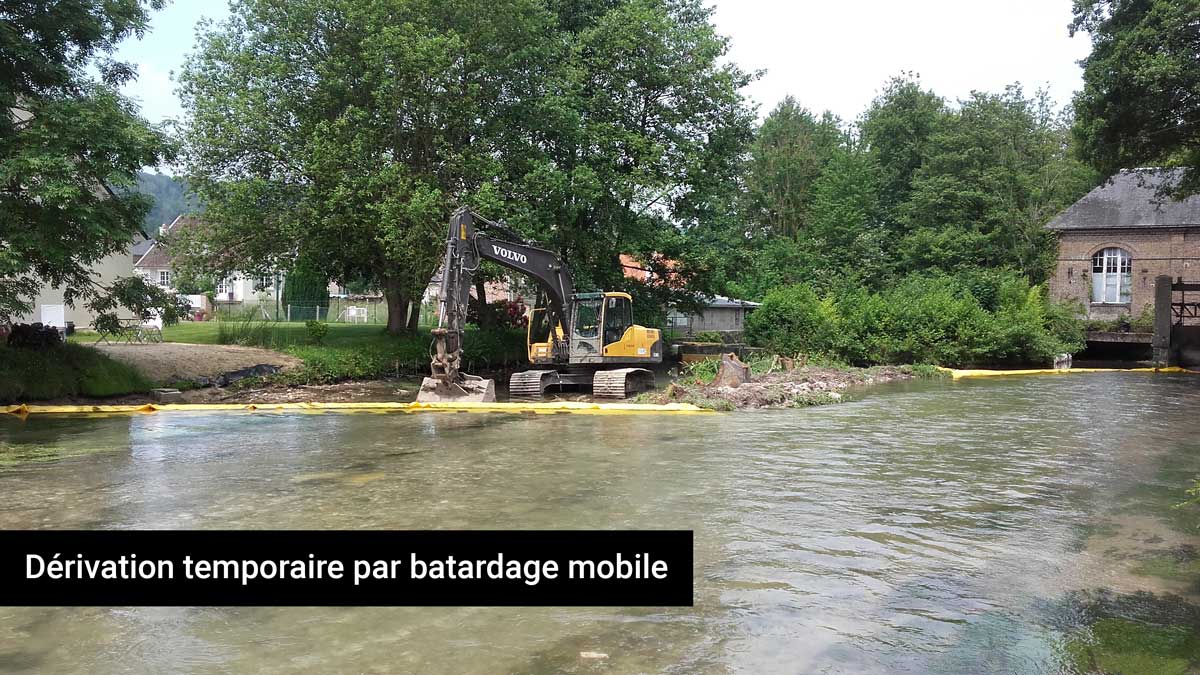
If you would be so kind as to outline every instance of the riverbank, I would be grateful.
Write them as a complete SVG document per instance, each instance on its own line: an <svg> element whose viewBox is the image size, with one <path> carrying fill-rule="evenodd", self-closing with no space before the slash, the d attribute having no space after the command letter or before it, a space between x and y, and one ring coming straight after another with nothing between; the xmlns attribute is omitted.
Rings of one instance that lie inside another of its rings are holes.
<svg viewBox="0 0 1200 675"><path fill-rule="evenodd" d="M76 333L66 347L72 357L65 360L50 353L25 352L0 362L0 403L36 402L60 404L137 403L153 401L149 391L156 386L180 389L185 403L229 402L244 403L386 401L410 401L415 395L417 383L428 372L431 337L427 330L393 337L377 325L328 324L328 331L318 339L304 323L248 321L183 322L163 329L163 343L94 345L96 334ZM468 371L502 380L525 363L524 336L520 331L471 331L464 347L464 365ZM63 371L49 382L42 382L40 362L56 364Z"/></svg>
<svg viewBox="0 0 1200 675"><path fill-rule="evenodd" d="M109 357L98 350L76 344L66 344L46 350L14 349L0 345L0 403L80 397L101 398L130 394L143 395L154 386L154 381L132 366Z"/></svg>
<svg viewBox="0 0 1200 675"><path fill-rule="evenodd" d="M267 349L292 357L298 361L298 365L268 378L271 382L288 385L322 385L354 380L376 380L390 378L421 377L428 372L432 337L427 330L398 335L387 334L380 325L329 323L324 336L315 336L303 322L237 321L214 321L210 322L183 322L163 329L165 342L231 345ZM522 331L506 330L484 331L469 329L463 347L463 367L469 372L497 372L523 365L525 361L525 337Z"/></svg>
<svg viewBox="0 0 1200 675"><path fill-rule="evenodd" d="M715 382L718 366L715 360L688 365L681 375L664 389L639 395L637 402L657 403L684 402L716 410L805 407L839 402L845 399L849 390L882 383L923 378L947 377L934 366L879 366L862 368L840 365L804 365L789 368L787 362L775 356L750 360L750 380L735 387L721 385Z"/></svg>

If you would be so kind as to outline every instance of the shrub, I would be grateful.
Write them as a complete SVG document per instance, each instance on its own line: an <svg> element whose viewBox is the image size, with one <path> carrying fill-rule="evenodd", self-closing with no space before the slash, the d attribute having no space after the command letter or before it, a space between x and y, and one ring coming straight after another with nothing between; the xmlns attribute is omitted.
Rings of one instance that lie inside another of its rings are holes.
<svg viewBox="0 0 1200 675"><path fill-rule="evenodd" d="M1130 322L1130 327L1133 332L1150 333L1154 333L1155 313L1154 305L1149 303L1144 305L1142 310L1138 317Z"/></svg>
<svg viewBox="0 0 1200 675"><path fill-rule="evenodd" d="M746 321L746 335L752 343L782 354L804 353L861 365L878 364L933 363L948 365L1048 362L1058 353L1079 351L1083 345L1083 327L1076 308L1049 303L1041 286L1032 286L1017 273L993 270L969 272L955 277L912 275L886 289L873 293L861 288L843 291L836 300L832 297L821 298L808 286L789 286L770 292L761 305Z"/></svg>
<svg viewBox="0 0 1200 675"><path fill-rule="evenodd" d="M522 300L510 301L506 299L499 299L485 305L483 310L487 312L490 323L486 322L481 323L479 315L479 303L473 302L469 304L467 320L476 326L480 326L486 323L490 326L505 329L524 329L528 322L527 308Z"/></svg>
<svg viewBox="0 0 1200 675"><path fill-rule="evenodd" d="M746 336L752 344L764 347L780 354L826 354L836 352L838 333L838 314L832 300L822 300L810 286L801 284L776 289L767 294L760 306L746 318L745 325Z"/></svg>
<svg viewBox="0 0 1200 675"><path fill-rule="evenodd" d="M314 344L320 345L327 334L329 329L327 323L314 320L308 320L305 324L310 338Z"/></svg>

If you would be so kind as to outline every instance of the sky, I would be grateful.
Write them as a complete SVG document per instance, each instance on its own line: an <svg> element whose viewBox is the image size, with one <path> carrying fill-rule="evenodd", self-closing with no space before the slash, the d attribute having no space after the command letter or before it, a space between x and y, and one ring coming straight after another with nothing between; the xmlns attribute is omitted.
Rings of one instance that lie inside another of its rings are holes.
<svg viewBox="0 0 1200 675"><path fill-rule="evenodd" d="M1087 35L1068 36L1072 0L824 0L715 0L714 21L719 32L731 38L730 60L747 70L765 70L763 77L750 85L745 92L759 105L762 116L789 94L816 113L829 109L848 123L857 118L889 78L907 71L918 74L924 85L952 101L967 97L972 90L999 92L1010 83L1021 82L1029 94L1041 86L1062 106L1082 84L1078 62L1091 50ZM195 44L194 29L200 18L221 19L229 12L222 0L176 0L152 17L151 27L142 40L127 40L118 52L119 57L138 65L139 79L126 87L126 93L140 102L143 115L154 123L183 115L171 79Z"/></svg>

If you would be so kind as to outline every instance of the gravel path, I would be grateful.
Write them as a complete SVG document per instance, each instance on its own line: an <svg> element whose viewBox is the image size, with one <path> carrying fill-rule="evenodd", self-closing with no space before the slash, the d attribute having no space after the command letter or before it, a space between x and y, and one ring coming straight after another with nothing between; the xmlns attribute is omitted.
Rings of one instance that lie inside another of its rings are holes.
<svg viewBox="0 0 1200 675"><path fill-rule="evenodd" d="M113 345L100 344L94 346L111 357L135 367L151 380L161 383L201 377L213 377L226 373L261 364L280 366L287 368L299 365L302 361L292 356L264 349L240 346L179 343L153 343L155 344Z"/></svg>

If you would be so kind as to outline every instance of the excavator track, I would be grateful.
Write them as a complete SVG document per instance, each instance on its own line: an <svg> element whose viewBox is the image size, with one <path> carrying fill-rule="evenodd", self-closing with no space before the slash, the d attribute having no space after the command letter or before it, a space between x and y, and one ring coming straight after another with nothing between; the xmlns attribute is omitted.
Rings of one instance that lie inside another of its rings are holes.
<svg viewBox="0 0 1200 675"><path fill-rule="evenodd" d="M654 375L652 371L642 368L623 368L596 372L593 377L592 390L593 396L607 398L626 398L634 394L653 389L654 385Z"/></svg>
<svg viewBox="0 0 1200 675"><path fill-rule="evenodd" d="M510 378L508 387L510 398L539 398L543 396L547 387L557 384L557 370L527 370L521 372L513 373Z"/></svg>

